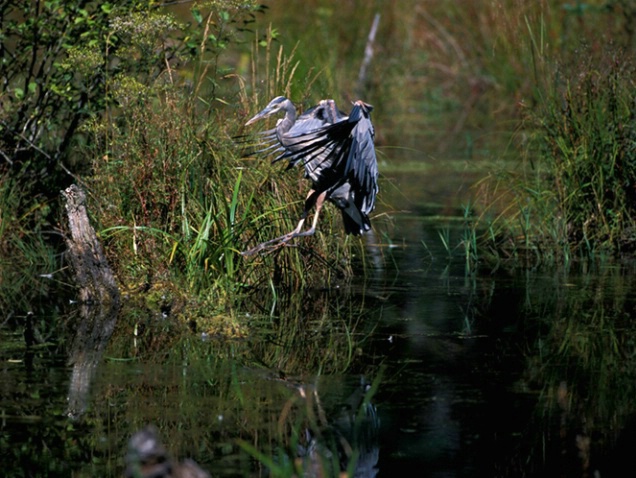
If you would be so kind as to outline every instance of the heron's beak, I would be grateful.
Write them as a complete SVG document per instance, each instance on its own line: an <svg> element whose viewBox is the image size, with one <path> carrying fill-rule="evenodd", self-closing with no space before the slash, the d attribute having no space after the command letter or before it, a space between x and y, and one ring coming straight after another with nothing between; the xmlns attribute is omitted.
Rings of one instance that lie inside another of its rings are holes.
<svg viewBox="0 0 636 478"><path fill-rule="evenodd" d="M277 111L277 109L272 107L267 107L264 109L249 120L245 123L245 127L261 119L269 116Z"/></svg>

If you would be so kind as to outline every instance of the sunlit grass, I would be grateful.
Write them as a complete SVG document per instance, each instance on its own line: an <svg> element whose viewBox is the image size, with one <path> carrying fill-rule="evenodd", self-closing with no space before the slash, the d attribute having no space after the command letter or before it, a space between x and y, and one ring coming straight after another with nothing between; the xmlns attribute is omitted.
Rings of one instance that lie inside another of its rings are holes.
<svg viewBox="0 0 636 478"><path fill-rule="evenodd" d="M325 284L354 273L351 260L366 255L361 241L343 236L334 208L327 207L316 238L302 239L276 253L247 262L238 252L294 229L307 187L300 171L283 172L263 159L245 158L231 137L245 133L243 121L275 95L286 94L302 108L330 96L345 106L352 98L369 28L376 12L381 14L380 30L364 99L374 104L381 175L431 170L440 154L451 151L462 159L444 163L450 174L482 174L486 171L509 169L503 174L493 172L465 215L475 228L464 237L460 245L444 243L445 251L460 251L475 264L489 257L551 263L627 250L633 240L629 190L619 183L628 176L630 149L629 114L629 66L614 69L609 76L590 65L599 58L605 66L613 53L599 45L599 33L628 49L627 9L610 13L593 8L576 11L555 2L500 2L397 2L378 10L374 3L334 5L315 2L270 5L276 25L260 13L245 31L232 30L243 10L216 2L190 10L187 18L199 27L199 36L189 40L195 56L182 68L163 62L164 70L136 77L104 69L108 103L104 117L95 117L81 129L85 138L75 154L89 159L93 170L82 178L91 193L91 209L121 283L134 287L148 281L176 280L195 294L212 289L231 303L245 288L269 289L271 284L289 289ZM506 131L505 145L492 146L491 129ZM610 161L590 170L606 148ZM17 229L3 219L2 237ZM574 60L589 52L589 66ZM510 167L510 163L524 161L528 167ZM290 15L298 20L278 27ZM616 102L618 115L606 114ZM587 49L578 49L582 40L588 40ZM537 148L546 160L538 162ZM412 144L426 137L425 144Z"/></svg>
<svg viewBox="0 0 636 478"><path fill-rule="evenodd" d="M345 240L330 205L320 219L320 233L311 238L301 239L274 253L247 260L240 253L256 243L282 235L295 227L308 186L300 171L284 172L280 165L271 165L266 158L242 157L245 151L233 138L244 132L241 126L245 119L225 108L217 109L209 101L193 106L191 97L179 85L178 72L170 71L172 82L161 86L151 85L147 94L128 104L126 110L113 110L109 116L88 124L84 130L94 136L92 149L86 151L93 157L93 172L86 180L94 210L119 280L129 288L144 283L175 281L195 295L215 288L219 308L230 307L249 289L268 289L270 284L290 290L308 286L323 286L353 274L348 259L354 250L362 247L361 241ZM288 53L274 43L274 32L270 29L263 41L255 41L252 54L252 85L239 81L238 97L243 111L256 110L274 94L293 94L291 86L298 83L295 73L298 62L294 57L294 50ZM115 116L119 119L115 124L108 119ZM198 85L206 80L195 77ZM260 83L259 78L264 78L264 89Z"/></svg>

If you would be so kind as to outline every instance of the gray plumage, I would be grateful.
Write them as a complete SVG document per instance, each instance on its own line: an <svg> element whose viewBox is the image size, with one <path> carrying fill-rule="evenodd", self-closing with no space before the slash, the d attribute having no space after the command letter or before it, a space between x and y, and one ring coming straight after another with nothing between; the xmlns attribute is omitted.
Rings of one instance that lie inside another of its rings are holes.
<svg viewBox="0 0 636 478"><path fill-rule="evenodd" d="M288 160L288 170L300 162L304 167L305 175L312 183L299 224L294 231L257 247L286 242L295 237L314 234L320 210L325 200L332 202L341 210L346 234L359 235L370 229L369 215L374 208L378 187L378 171L374 145L374 129L370 119L371 106L361 101L355 102L351 112L348 116L339 111L333 100L324 100L298 117L293 102L281 96L275 98L260 112L248 121L246 125L280 112L284 112L283 118L279 119L275 128L259 134L264 147L258 152L276 155L273 161ZM311 229L301 232L305 220L309 212L315 205L316 211Z"/></svg>

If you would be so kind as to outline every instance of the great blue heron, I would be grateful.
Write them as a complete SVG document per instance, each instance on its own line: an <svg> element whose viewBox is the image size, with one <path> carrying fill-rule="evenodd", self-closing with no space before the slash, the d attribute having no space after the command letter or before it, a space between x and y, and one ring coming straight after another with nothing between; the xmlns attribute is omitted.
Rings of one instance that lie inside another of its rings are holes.
<svg viewBox="0 0 636 478"><path fill-rule="evenodd" d="M260 134L267 146L260 152L279 152L274 161L288 160L288 169L300 162L304 165L306 178L311 179L312 187L306 198L302 215L295 229L289 233L261 244L243 254L250 255L268 248L276 248L296 237L312 235L315 231L321 209L326 199L333 203L341 210L346 234L359 235L370 229L369 213L374 209L376 196L378 192L378 171L374 145L374 129L370 119L371 106L361 101L356 101L348 117L339 111L333 100L322 100L319 104L298 117L293 103L287 98L280 96L273 99L265 108L245 124L250 125L258 120L280 112L285 112L283 119L279 119L275 128ZM311 227L305 231L301 231L309 212L315 206L316 210Z"/></svg>

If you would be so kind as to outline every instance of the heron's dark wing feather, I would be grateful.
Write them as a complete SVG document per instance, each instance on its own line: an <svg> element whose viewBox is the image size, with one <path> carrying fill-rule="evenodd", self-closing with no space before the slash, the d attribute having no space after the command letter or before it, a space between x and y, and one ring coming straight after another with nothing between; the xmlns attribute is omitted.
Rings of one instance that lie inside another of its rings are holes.
<svg viewBox="0 0 636 478"><path fill-rule="evenodd" d="M285 135L281 141L286 151L274 160L277 161L285 159L289 162L288 169L294 166L299 162L304 165L309 176L315 181L319 175L325 174L329 175L335 171L334 167L342 162L343 152L349 145L348 139L355 124L344 121L333 124L329 124L302 134L298 134L292 137Z"/></svg>
<svg viewBox="0 0 636 478"><path fill-rule="evenodd" d="M374 144L374 129L370 119L370 107L362 102L357 102L346 120L333 124L326 125L303 134L297 134L292 137L285 135L281 141L285 150L274 161L279 161L285 159L289 161L288 169L300 162L304 166L307 174L319 189L334 190L346 182L350 184L356 206L366 215L373 210L378 189L377 183L378 173Z"/></svg>
<svg viewBox="0 0 636 478"><path fill-rule="evenodd" d="M260 156L265 156L282 152L284 149L280 143L275 129L268 130L248 135L237 136L233 138L236 142L242 146L242 152L241 157Z"/></svg>
<svg viewBox="0 0 636 478"><path fill-rule="evenodd" d="M377 181L378 175L377 160L374 145L374 129L370 119L370 107L359 100L355 105L350 115L350 121L354 121L356 125L351 134L351 144L345 168L346 173L351 179L352 188L356 193L355 201L362 212L368 214L373 210L378 189Z"/></svg>

